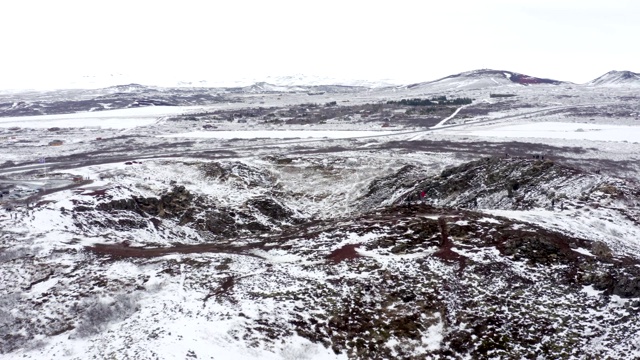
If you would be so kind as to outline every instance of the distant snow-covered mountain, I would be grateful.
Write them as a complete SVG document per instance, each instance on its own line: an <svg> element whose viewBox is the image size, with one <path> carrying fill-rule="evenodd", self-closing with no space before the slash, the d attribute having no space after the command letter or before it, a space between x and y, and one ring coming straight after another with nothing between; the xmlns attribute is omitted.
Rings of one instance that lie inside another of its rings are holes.
<svg viewBox="0 0 640 360"><path fill-rule="evenodd" d="M387 79L375 81L319 76L314 76L299 74L294 75L274 76L256 77L240 78L231 80L225 79L206 79L195 81L181 81L175 82L175 87L265 87L274 87L273 91L283 91L287 92L300 87L333 85L358 87L377 88L398 85L402 82ZM282 88L279 90L275 90L275 88Z"/></svg>
<svg viewBox="0 0 640 360"><path fill-rule="evenodd" d="M295 74L297 75L283 76L268 76L265 81L282 86L299 86L304 85L309 86L332 85L353 86L374 88L398 85L402 82L389 79L384 79L375 81L340 78L321 76L309 76L301 74Z"/></svg>
<svg viewBox="0 0 640 360"><path fill-rule="evenodd" d="M209 75L183 77L177 76L162 77L151 74L101 74L67 78L54 82L39 81L37 87L25 83L22 88L14 89L10 86L0 90L2 94L20 93L29 90L43 91L60 90L96 90L121 93L138 93L150 88L232 88L251 93L276 92L303 92L315 87L353 87L373 89L380 89L392 87L399 89L433 91L431 92L476 90L499 87L519 87L533 85L550 85L573 84L569 82L531 76L511 71L487 69L479 69L451 75L435 80L412 83L405 81L389 79L362 80L353 78L295 74L291 75L265 76L221 77ZM640 87L640 74L629 71L611 71L583 85L588 86L603 86Z"/></svg>
<svg viewBox="0 0 640 360"><path fill-rule="evenodd" d="M281 85L277 85L265 82L258 82L249 86L243 87L244 92L251 93L258 93L281 92L298 92L306 90L298 86Z"/></svg>
<svg viewBox="0 0 640 360"><path fill-rule="evenodd" d="M227 88L258 86L266 84L276 87L289 87L329 85L352 86L375 88L398 85L402 82L385 79L377 81L332 77L307 75L299 74L279 76L252 76L236 78L224 78L205 76L201 78L189 79L177 78L173 79L167 78L142 78L120 74L110 74L106 76L87 76L69 83L68 88L102 88L118 86L131 83L142 84L147 86L168 87L194 87Z"/></svg>
<svg viewBox="0 0 640 360"><path fill-rule="evenodd" d="M613 70L587 83L587 85L594 86L622 87L632 86L633 87L640 87L640 74L629 71L617 71Z"/></svg>
<svg viewBox="0 0 640 360"><path fill-rule="evenodd" d="M408 89L459 90L474 90L502 86L522 86L538 84L560 85L566 82L555 80L535 77L509 71L486 69L480 69L452 75L437 80L413 84L407 86Z"/></svg>
<svg viewBox="0 0 640 360"><path fill-rule="evenodd" d="M146 91L149 87L139 84L135 83L131 83L129 84L117 85L104 88L107 92L122 93L137 93Z"/></svg>

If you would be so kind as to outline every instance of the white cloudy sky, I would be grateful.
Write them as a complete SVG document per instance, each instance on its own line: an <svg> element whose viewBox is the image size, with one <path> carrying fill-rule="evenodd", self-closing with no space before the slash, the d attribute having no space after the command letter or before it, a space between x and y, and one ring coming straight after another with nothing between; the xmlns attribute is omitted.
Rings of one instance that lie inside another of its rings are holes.
<svg viewBox="0 0 640 360"><path fill-rule="evenodd" d="M123 74L138 82L149 83L170 80L193 80L225 81L244 78L259 78L269 75L305 74L351 79L389 79L399 82L425 81L476 68L493 68L582 83L611 70L639 71L640 0L522 0L370 1L206 0L145 1L5 0L0 15L0 88L48 86L76 80L87 75Z"/></svg>

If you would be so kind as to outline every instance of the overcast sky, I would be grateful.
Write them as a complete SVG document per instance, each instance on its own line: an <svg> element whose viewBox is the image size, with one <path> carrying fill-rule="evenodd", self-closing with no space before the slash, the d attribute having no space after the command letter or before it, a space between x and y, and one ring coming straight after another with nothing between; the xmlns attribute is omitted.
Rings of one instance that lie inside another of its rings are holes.
<svg viewBox="0 0 640 360"><path fill-rule="evenodd" d="M236 79L297 74L368 80L388 79L405 83L432 80L463 71L484 68L514 71L534 76L584 83L611 70L640 71L640 19L640 0L541 0L351 1L347 0L299 1L274 0L180 1L113 0L109 1L37 0L8 0L3 2L0 14L0 88L44 87L71 81L82 76L124 74L138 82L149 84L168 80L193 80L226 81Z"/></svg>

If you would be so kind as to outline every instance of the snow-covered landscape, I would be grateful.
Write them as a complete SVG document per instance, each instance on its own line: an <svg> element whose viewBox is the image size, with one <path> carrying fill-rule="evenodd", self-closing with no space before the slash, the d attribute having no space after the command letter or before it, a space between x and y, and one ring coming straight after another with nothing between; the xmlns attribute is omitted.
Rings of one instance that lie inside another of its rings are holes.
<svg viewBox="0 0 640 360"><path fill-rule="evenodd" d="M166 87L129 84L101 88L0 93L0 358L9 359L367 359L597 358L618 359L640 358L640 140L640 76L631 72L611 72L582 85L507 71L482 69L415 84L325 82L297 76L229 87L211 87L206 83Z"/></svg>

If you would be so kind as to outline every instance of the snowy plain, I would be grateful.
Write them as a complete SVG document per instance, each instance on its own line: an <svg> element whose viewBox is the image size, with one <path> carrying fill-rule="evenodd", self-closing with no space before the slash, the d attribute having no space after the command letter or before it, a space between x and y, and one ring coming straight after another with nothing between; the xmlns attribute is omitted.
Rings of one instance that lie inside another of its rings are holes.
<svg viewBox="0 0 640 360"><path fill-rule="evenodd" d="M390 131L347 131L305 130L284 130L280 131L276 130L272 131L258 130L251 131L243 130L235 131L203 131L165 135L160 135L157 137L182 138L205 138L228 139L248 139L271 138L279 139L302 138L331 138L335 139L390 135L395 133Z"/></svg>
<svg viewBox="0 0 640 360"><path fill-rule="evenodd" d="M611 125L567 122L537 122L527 123L521 120L518 124L503 123L493 124L486 124L475 126L467 126L444 130L452 134L479 137L522 138L559 139L563 139L568 141L577 140L600 141L629 142L636 142L640 141L640 126Z"/></svg>

